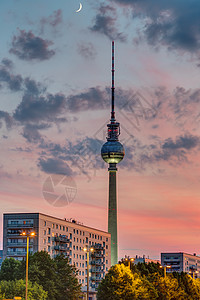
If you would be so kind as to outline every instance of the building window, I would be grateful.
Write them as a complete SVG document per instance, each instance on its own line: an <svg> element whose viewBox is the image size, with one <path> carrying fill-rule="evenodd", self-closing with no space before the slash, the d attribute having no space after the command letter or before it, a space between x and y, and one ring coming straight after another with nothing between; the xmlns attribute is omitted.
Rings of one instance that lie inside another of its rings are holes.
<svg viewBox="0 0 200 300"><path fill-rule="evenodd" d="M63 231L65 231L65 226L63 226Z"/></svg>
<svg viewBox="0 0 200 300"><path fill-rule="evenodd" d="M98 236L98 241L99 239L99 234Z"/></svg>
<svg viewBox="0 0 200 300"><path fill-rule="evenodd" d="M75 235L75 228L73 231Z"/></svg>
<svg viewBox="0 0 200 300"><path fill-rule="evenodd" d="M74 241L75 243L76 239L74 236Z"/></svg>
<svg viewBox="0 0 200 300"><path fill-rule="evenodd" d="M74 253L74 257L75 259L75 255Z"/></svg>
<svg viewBox="0 0 200 300"><path fill-rule="evenodd" d="M77 260L78 258L78 253L77 255Z"/></svg>
<svg viewBox="0 0 200 300"><path fill-rule="evenodd" d="M108 242L108 238L106 238L106 242Z"/></svg>
<svg viewBox="0 0 200 300"><path fill-rule="evenodd" d="M79 275L81 276L81 271L79 271Z"/></svg>
<svg viewBox="0 0 200 300"><path fill-rule="evenodd" d="M76 246L77 251L78 250L78 246Z"/></svg>
<svg viewBox="0 0 200 300"><path fill-rule="evenodd" d="M79 234L79 231L77 229L77 234Z"/></svg>
<svg viewBox="0 0 200 300"><path fill-rule="evenodd" d="M108 264L108 260L106 260L106 264Z"/></svg>
<svg viewBox="0 0 200 300"><path fill-rule="evenodd" d="M100 236L100 240L102 240L102 236Z"/></svg>
<svg viewBox="0 0 200 300"><path fill-rule="evenodd" d="M82 240L80 238L80 243L82 243Z"/></svg>
<svg viewBox="0 0 200 300"><path fill-rule="evenodd" d="M82 256L80 254L79 258L80 256L80 260Z"/></svg>
<svg viewBox="0 0 200 300"><path fill-rule="evenodd" d="M44 235L46 235L46 230L44 230Z"/></svg>
<svg viewBox="0 0 200 300"><path fill-rule="evenodd" d="M60 229L61 231L62 227L60 224Z"/></svg>
<svg viewBox="0 0 200 300"><path fill-rule="evenodd" d="M94 234L92 234L92 238L94 238Z"/></svg>
<svg viewBox="0 0 200 300"><path fill-rule="evenodd" d="M82 267L84 268L84 263L82 263Z"/></svg>
<svg viewBox="0 0 200 300"><path fill-rule="evenodd" d="M68 232L68 227L66 227L66 231Z"/></svg>
<svg viewBox="0 0 200 300"><path fill-rule="evenodd" d="M83 230L83 232L83 237L85 234Z"/></svg>
<svg viewBox="0 0 200 300"><path fill-rule="evenodd" d="M46 226L46 221L44 221L44 226Z"/></svg>
<svg viewBox="0 0 200 300"><path fill-rule="evenodd" d="M90 234L90 239L91 237L91 232Z"/></svg>
<svg viewBox="0 0 200 300"><path fill-rule="evenodd" d="M84 260L84 255L82 255L82 259ZM84 268L84 263L83 266Z"/></svg>
<svg viewBox="0 0 200 300"><path fill-rule="evenodd" d="M97 237L95 233L95 235L95 240Z"/></svg>
<svg viewBox="0 0 200 300"><path fill-rule="evenodd" d="M86 237L86 243L88 243L88 237Z"/></svg>
<svg viewBox="0 0 200 300"><path fill-rule="evenodd" d="M82 279L82 284L84 284L84 279Z"/></svg>
<svg viewBox="0 0 200 300"><path fill-rule="evenodd" d="M48 247L48 251L49 253L51 249L49 245Z"/></svg>
<svg viewBox="0 0 200 300"><path fill-rule="evenodd" d="M51 234L51 230L52 229L48 228L48 234Z"/></svg>
<svg viewBox="0 0 200 300"><path fill-rule="evenodd" d="M48 239L48 243L52 242L51 241L49 236Z"/></svg>
<svg viewBox="0 0 200 300"><path fill-rule="evenodd" d="M106 249L108 249L108 245L106 245Z"/></svg>
<svg viewBox="0 0 200 300"><path fill-rule="evenodd" d="M70 233L70 239L72 239L72 233Z"/></svg>
<svg viewBox="0 0 200 300"><path fill-rule="evenodd" d="M58 229L58 224L56 224L56 229Z"/></svg>
<svg viewBox="0 0 200 300"><path fill-rule="evenodd" d="M75 244L73 247L74 251L75 249Z"/></svg>
<svg viewBox="0 0 200 300"><path fill-rule="evenodd" d="M80 231L80 235L82 235L82 231Z"/></svg>
<svg viewBox="0 0 200 300"><path fill-rule="evenodd" d="M77 241L78 243L78 239L77 237Z"/></svg>
<svg viewBox="0 0 200 300"><path fill-rule="evenodd" d="M78 263L76 263L77 268L78 267Z"/></svg>
<svg viewBox="0 0 200 300"><path fill-rule="evenodd" d="M55 225L53 224L52 224L52 225L53 230Z"/></svg>

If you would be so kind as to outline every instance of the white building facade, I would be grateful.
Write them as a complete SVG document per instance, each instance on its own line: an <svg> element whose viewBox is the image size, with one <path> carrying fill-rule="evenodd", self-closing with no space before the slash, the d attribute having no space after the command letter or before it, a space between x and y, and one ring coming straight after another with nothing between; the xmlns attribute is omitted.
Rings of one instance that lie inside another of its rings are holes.
<svg viewBox="0 0 200 300"><path fill-rule="evenodd" d="M91 288L96 289L98 284L108 271L111 265L111 236L109 233L96 229L85 226L74 220L67 221L66 219L60 219L40 213L11 213L7 214L4 214L3 235L3 259L13 257L18 260L24 259L26 255L26 238L20 235L20 231L33 231L37 234L34 238L30 238L29 251L33 253L40 251L47 251L51 257L53 257L61 253L67 256L71 265L74 265L78 268L79 280L83 287L87 285L87 255L83 250L84 247L93 247L95 251L90 256L90 284Z"/></svg>

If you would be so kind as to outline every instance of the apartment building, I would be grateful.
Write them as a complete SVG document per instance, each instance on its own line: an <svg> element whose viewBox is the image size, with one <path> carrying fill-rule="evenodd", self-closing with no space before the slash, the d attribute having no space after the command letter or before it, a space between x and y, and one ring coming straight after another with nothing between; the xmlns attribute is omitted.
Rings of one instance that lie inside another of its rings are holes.
<svg viewBox="0 0 200 300"><path fill-rule="evenodd" d="M79 271L79 281L83 286L87 286L87 255L83 250L84 247L93 247L94 251L90 255L90 288L96 289L101 279L105 276L111 265L111 237L109 233L86 226L72 219L69 220L57 218L40 213L4 213L3 236L3 259L10 257L20 260L24 259L26 255L26 237L21 236L20 232L25 231L34 231L37 236L30 238L29 251L33 253L41 250L46 251L53 257L63 252L69 259L70 264L75 265Z"/></svg>
<svg viewBox="0 0 200 300"><path fill-rule="evenodd" d="M161 253L161 262L162 266L167 267L166 270L168 273L173 272L185 272L189 274L194 278L200 278L200 257L195 254L189 254L181 252L177 252L173 253Z"/></svg>

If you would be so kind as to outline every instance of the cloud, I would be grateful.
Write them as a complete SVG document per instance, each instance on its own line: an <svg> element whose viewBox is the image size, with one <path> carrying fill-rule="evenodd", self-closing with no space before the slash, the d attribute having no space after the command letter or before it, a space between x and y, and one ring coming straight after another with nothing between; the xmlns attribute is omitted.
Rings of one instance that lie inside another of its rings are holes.
<svg viewBox="0 0 200 300"><path fill-rule="evenodd" d="M60 159L52 158L39 158L38 163L38 167L44 172L50 174L59 174L68 176L72 176L73 175L73 171L72 170L66 162Z"/></svg>
<svg viewBox="0 0 200 300"><path fill-rule="evenodd" d="M118 3L121 5L129 5L132 9L133 17L137 17L144 20L145 24L143 28L143 32L147 39L148 43L156 47L163 45L170 49L180 50L185 51L192 53L199 52L200 44L200 21L199 17L200 11L200 3L198 0L194 0L192 4L188 1L182 1L176 0L172 1L164 0L160 1L154 0L114 0L112 1Z"/></svg>
<svg viewBox="0 0 200 300"><path fill-rule="evenodd" d="M31 31L27 32L24 30L20 30L19 35L17 36L15 35L12 40L12 48L8 51L13 54L14 54L19 58L23 60L31 61L32 60L37 60L41 61L49 59L54 55L55 55L55 51L53 50L49 50L49 46L53 45L53 41L45 40L41 38L34 35Z"/></svg>
<svg viewBox="0 0 200 300"><path fill-rule="evenodd" d="M96 16L94 20L94 25L91 27L90 28L91 31L106 35L110 40L118 40L122 42L124 42L126 41L126 37L123 33L118 31L116 23L117 17L115 8L112 7L108 5L101 5Z"/></svg>
<svg viewBox="0 0 200 300"><path fill-rule="evenodd" d="M22 88L22 84L23 80L21 75L17 75L11 74L9 70L5 67L4 66L0 66L0 82L7 83L8 86L11 91L20 91Z"/></svg>
<svg viewBox="0 0 200 300"><path fill-rule="evenodd" d="M12 61L11 60L7 58L3 58L1 62L3 65L9 69L12 69L14 65Z"/></svg>
<svg viewBox="0 0 200 300"><path fill-rule="evenodd" d="M89 59L93 59L95 58L97 53L92 43L89 43L83 42L78 44L78 53L84 57L84 58Z"/></svg>
<svg viewBox="0 0 200 300"><path fill-rule="evenodd" d="M106 106L106 102L108 106L109 96L106 90L102 90L98 87L93 87L84 92L76 95L72 95L67 98L67 108L72 112L86 111L87 110L104 109Z"/></svg>
<svg viewBox="0 0 200 300"><path fill-rule="evenodd" d="M34 95L38 95L45 92L46 91L46 87L45 87L40 83L38 83L34 80L28 77L24 79L25 93L28 94Z"/></svg>
<svg viewBox="0 0 200 300"><path fill-rule="evenodd" d="M56 31L56 29L58 26L58 25L62 24L63 20L62 15L62 11L63 10L59 9L55 11L54 10L53 14L48 17L43 17L40 21L41 29L41 33L43 33L46 26L50 26L51 27Z"/></svg>
<svg viewBox="0 0 200 300"><path fill-rule="evenodd" d="M8 130L9 129L12 127L13 123L13 119L8 112L2 111L0 111L0 128L2 127L2 123L1 121L2 119L5 123Z"/></svg>
<svg viewBox="0 0 200 300"><path fill-rule="evenodd" d="M65 122L68 120L65 118L58 118L59 115L65 112L66 106L66 100L64 95L60 94L54 94L56 95L49 94L45 96L38 96L27 94L25 94L21 102L16 109L13 115L13 116L16 120L21 122L24 123L45 121L50 122L56 121L57 122Z"/></svg>
<svg viewBox="0 0 200 300"><path fill-rule="evenodd" d="M43 124L27 124L24 126L22 135L28 142L33 143L38 143L43 141L43 137L42 136L39 132L39 130L42 130L47 129L51 127L49 124L41 123Z"/></svg>

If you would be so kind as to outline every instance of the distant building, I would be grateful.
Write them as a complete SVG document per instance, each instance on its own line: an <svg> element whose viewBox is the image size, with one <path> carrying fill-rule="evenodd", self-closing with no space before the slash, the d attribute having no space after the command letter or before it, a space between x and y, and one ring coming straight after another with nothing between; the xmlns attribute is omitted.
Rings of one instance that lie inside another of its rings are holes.
<svg viewBox="0 0 200 300"><path fill-rule="evenodd" d="M1 269L1 265L3 260L3 250L0 250L0 267Z"/></svg>
<svg viewBox="0 0 200 300"><path fill-rule="evenodd" d="M142 263L147 263L147 264L152 262L155 263L159 263L159 264L161 263L160 260L150 259L149 256L147 258L145 255L141 256L136 255L135 257L126 256L126 254L124 259L123 257L121 261L123 262L126 261L130 261L135 264Z"/></svg>
<svg viewBox="0 0 200 300"><path fill-rule="evenodd" d="M195 254L189 254L181 252L176 252L174 253L161 253L161 262L162 266L167 267L166 270L168 273L176 271L177 272L185 272L190 275L194 278L200 278L200 257Z"/></svg>
<svg viewBox="0 0 200 300"><path fill-rule="evenodd" d="M94 251L90 256L90 288L95 291L99 283L111 266L111 234L103 231L85 226L74 220L67 221L66 219L60 219L40 213L11 213L7 214L4 214L3 233L3 259L13 257L18 260L24 259L26 255L26 237L21 236L20 232L27 230L36 232L36 237L30 239L30 244L29 251L33 253L41 250L46 251L53 257L61 253L62 253L68 257L70 264L75 265L79 271L79 282L85 287L87 284L87 255L83 250L84 246L93 247Z"/></svg>

